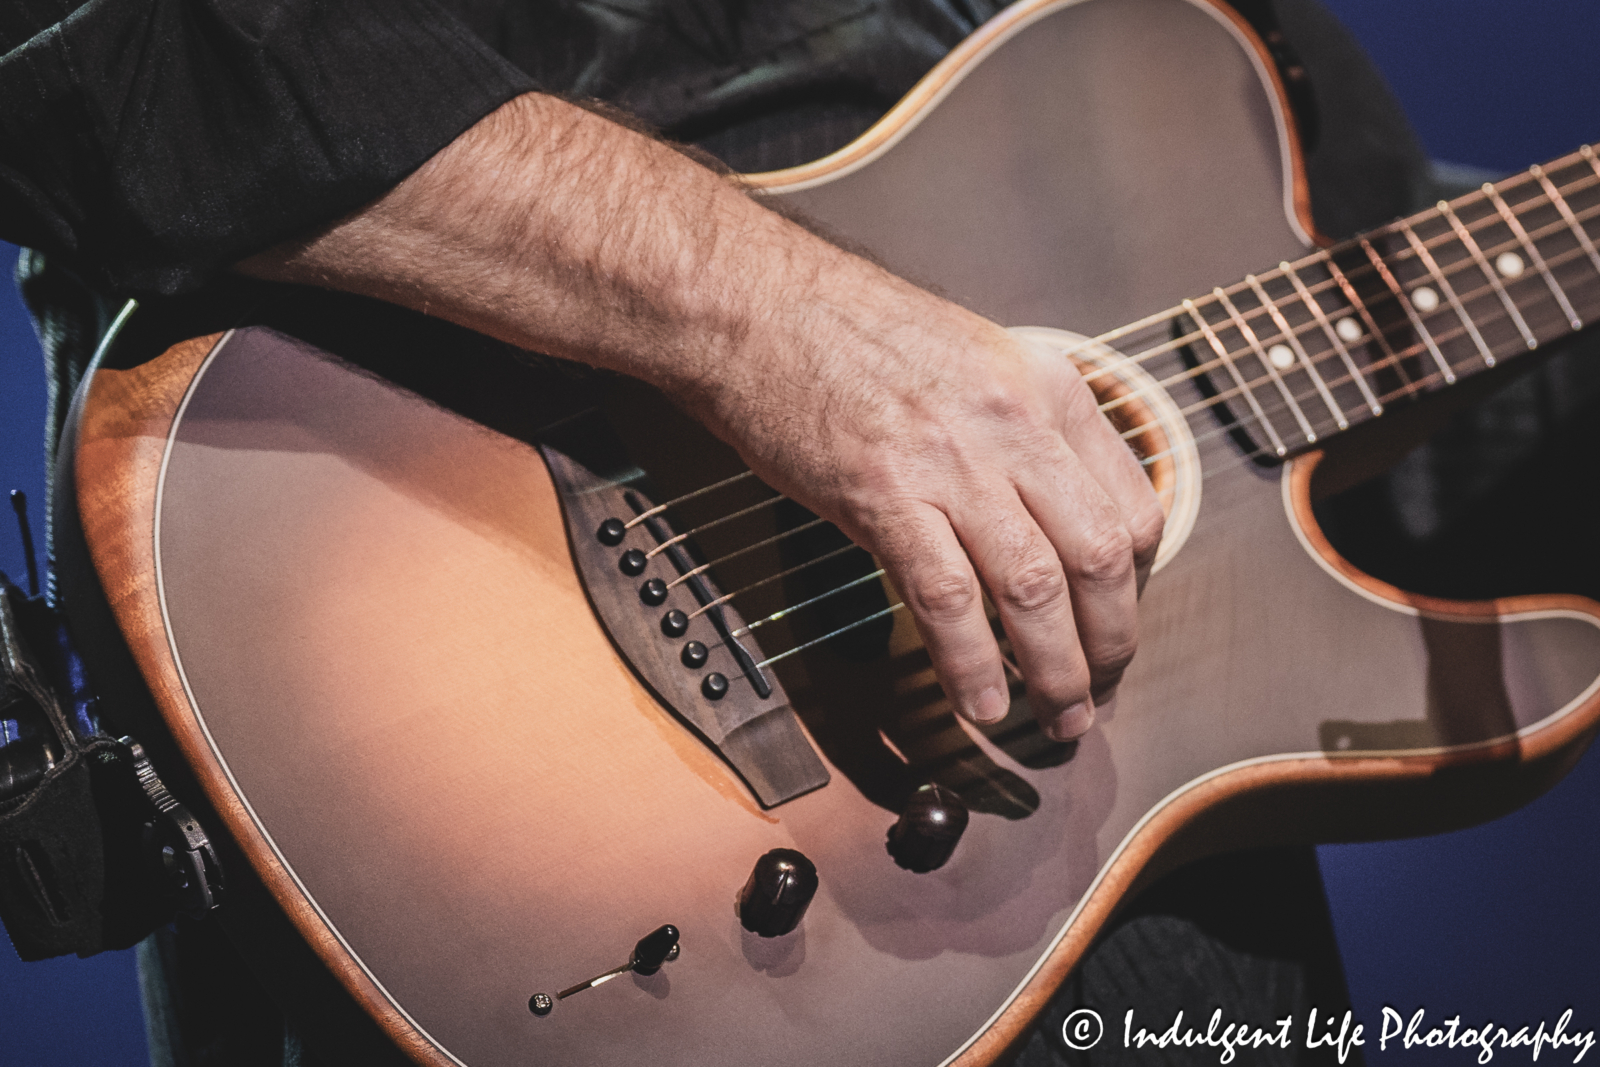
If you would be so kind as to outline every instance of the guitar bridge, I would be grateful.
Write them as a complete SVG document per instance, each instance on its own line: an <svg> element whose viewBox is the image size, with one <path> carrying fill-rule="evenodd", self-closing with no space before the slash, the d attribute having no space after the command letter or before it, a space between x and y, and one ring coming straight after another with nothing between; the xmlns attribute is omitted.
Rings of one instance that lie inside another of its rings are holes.
<svg viewBox="0 0 1600 1067"><path fill-rule="evenodd" d="M753 637L735 637L745 622L703 569L696 566L664 518L643 493L603 477L551 444L539 445L560 496L570 544L590 602L615 646L657 699L702 738L742 778L763 806L771 808L829 783L829 773L804 732L777 678L761 667Z"/></svg>

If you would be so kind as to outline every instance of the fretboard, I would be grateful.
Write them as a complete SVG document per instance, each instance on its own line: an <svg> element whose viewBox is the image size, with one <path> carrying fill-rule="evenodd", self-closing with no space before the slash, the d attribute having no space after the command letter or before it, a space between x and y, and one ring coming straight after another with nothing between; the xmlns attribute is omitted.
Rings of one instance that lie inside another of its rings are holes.
<svg viewBox="0 0 1600 1067"><path fill-rule="evenodd" d="M1265 455L1287 456L1383 413L1391 404L1439 389L1577 331L1600 316L1600 159L1589 147L1542 167L1537 167L1349 241L1185 302L1177 316L1165 313L1175 335L1169 347L1186 347L1191 367ZM1103 338L1110 343L1153 322L1147 319Z"/></svg>

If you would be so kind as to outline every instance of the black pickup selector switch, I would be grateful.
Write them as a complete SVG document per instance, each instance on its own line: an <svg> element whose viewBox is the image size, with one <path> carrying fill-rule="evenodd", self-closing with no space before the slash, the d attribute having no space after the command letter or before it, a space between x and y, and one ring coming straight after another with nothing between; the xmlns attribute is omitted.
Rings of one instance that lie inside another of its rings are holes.
<svg viewBox="0 0 1600 1067"><path fill-rule="evenodd" d="M680 953L680 932L673 924L664 924L637 941L626 963L561 991L553 997L545 993L536 993L528 999L529 1012L538 1017L549 1016L557 1003L579 993L596 987L626 973L635 973L646 977L656 974L664 963L677 959Z"/></svg>
<svg viewBox="0 0 1600 1067"><path fill-rule="evenodd" d="M632 972L648 977L658 972L663 963L676 958L680 935L675 925L668 924L660 927L637 942L630 959Z"/></svg>
<svg viewBox="0 0 1600 1067"><path fill-rule="evenodd" d="M942 867L950 858L969 822L968 809L958 796L949 790L935 784L928 784L919 788L913 795L899 819L888 831L887 850L899 867L918 873L926 873Z"/></svg>
<svg viewBox="0 0 1600 1067"><path fill-rule="evenodd" d="M803 853L793 849L777 848L766 853L759 859L737 898L736 911L742 927L764 938L781 936L790 933L799 925L820 883L815 866Z"/></svg>

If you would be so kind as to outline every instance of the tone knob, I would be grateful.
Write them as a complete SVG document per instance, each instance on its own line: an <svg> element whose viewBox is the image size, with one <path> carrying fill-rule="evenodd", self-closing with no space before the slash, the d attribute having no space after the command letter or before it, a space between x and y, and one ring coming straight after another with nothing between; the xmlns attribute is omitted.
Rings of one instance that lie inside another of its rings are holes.
<svg viewBox="0 0 1600 1067"><path fill-rule="evenodd" d="M887 851L900 867L918 873L926 873L939 868L948 861L968 824L969 810L956 794L935 784L926 784L915 792L898 821L888 830Z"/></svg>
<svg viewBox="0 0 1600 1067"><path fill-rule="evenodd" d="M799 925L820 883L815 866L804 854L792 849L777 848L761 856L737 898L737 913L743 928L762 937L775 937L790 933Z"/></svg>

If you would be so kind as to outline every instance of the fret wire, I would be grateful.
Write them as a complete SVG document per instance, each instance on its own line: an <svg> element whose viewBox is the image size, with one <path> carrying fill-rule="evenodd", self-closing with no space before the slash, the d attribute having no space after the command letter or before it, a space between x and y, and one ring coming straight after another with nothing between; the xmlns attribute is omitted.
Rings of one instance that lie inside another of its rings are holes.
<svg viewBox="0 0 1600 1067"><path fill-rule="evenodd" d="M1173 307L1150 315L1138 321L1097 336L1094 340L1105 344L1158 323L1180 311L1181 307ZM1587 147L1547 165L1553 167L1564 167L1572 164L1577 157L1582 156L1596 172L1596 178L1577 179L1563 188L1572 191L1584 191L1600 183L1600 165L1596 164L1593 150ZM1131 358L1140 359L1157 355L1191 344L1201 336L1197 332L1165 343ZM1320 259L1326 252L1318 251L1290 264L1286 261L1278 265L1280 270L1302 268ZM1408 219L1401 219L1370 232L1369 237L1390 232L1408 223ZM1533 176L1529 171L1505 180L1502 184L1509 187ZM1334 286L1334 281L1313 283L1309 288L1312 293L1319 293ZM1444 234L1423 243L1430 246L1442 243L1452 235ZM1240 290L1242 282L1225 288L1225 292L1233 293ZM1086 378L1090 380L1108 371L1102 369L1091 372ZM1586 217L1595 214L1594 208L1580 213ZM1474 191L1470 196L1477 197L1481 193Z"/></svg>
<svg viewBox="0 0 1600 1067"><path fill-rule="evenodd" d="M1600 274L1600 254L1561 193L1541 167L1536 165L1529 170L1537 179L1544 189L1548 198L1561 214L1565 222L1589 257L1597 273Z"/></svg>
<svg viewBox="0 0 1600 1067"><path fill-rule="evenodd" d="M1253 394L1247 386L1218 338L1196 307L1194 301L1186 299L1183 303L1185 309L1199 326L1239 387L1252 410L1271 440L1275 453L1281 457L1287 454L1287 450Z"/></svg>
<svg viewBox="0 0 1600 1067"><path fill-rule="evenodd" d="M1192 414L1218 406L1243 391L1235 387L1205 400L1181 409L1181 414L1187 419ZM1195 434L1195 442L1205 442L1229 432L1230 427L1219 426ZM1391 400L1413 394L1413 389L1404 386L1379 398L1379 406ZM1175 451L1171 448L1163 453L1156 453L1152 456L1146 456L1141 462L1142 466L1147 466ZM1409 358L1417 354L1422 348L1414 345L1399 351L1394 358ZM1452 341L1462 335L1460 330L1452 330L1438 335L1439 341ZM1363 381L1358 374L1335 380L1330 382L1331 386L1341 386L1351 381ZM1559 266L1573 257L1573 253L1564 253L1552 259L1552 264ZM1491 290L1489 285L1467 294L1466 299L1476 299ZM1265 448L1255 448L1244 455L1242 459L1250 459L1270 451ZM1150 427L1144 425L1122 435L1125 440ZM1438 378L1438 373L1426 375L1419 384L1426 385ZM1382 366L1389 365L1390 360L1374 363L1373 370L1381 370ZM1246 413L1245 421L1255 418ZM1212 473L1205 471L1205 478ZM1309 397L1301 397L1301 400L1309 400Z"/></svg>
<svg viewBox="0 0 1600 1067"><path fill-rule="evenodd" d="M1486 182L1482 187L1485 194L1492 202L1501 217L1516 236L1542 276L1551 292L1561 307L1572 329L1577 330L1582 329L1583 323L1549 269L1537 246L1531 241L1519 218L1515 215L1492 184Z"/></svg>
<svg viewBox="0 0 1600 1067"><path fill-rule="evenodd" d="M1430 252L1409 224L1404 224L1403 232L1432 277L1444 292L1448 301L1472 339L1487 367L1495 367L1496 359L1456 292Z"/></svg>
<svg viewBox="0 0 1600 1067"><path fill-rule="evenodd" d="M1128 325L1098 336L1093 340L1105 343L1158 323L1163 319L1169 319L1182 308L1170 308ZM1167 341L1126 358L1140 362L1192 344L1203 336L1198 330ZM1457 239L1454 233L1449 231L1422 242L1424 247L1441 244ZM1307 289L1314 294L1336 288L1336 283L1331 279L1311 284ZM1600 180L1586 178L1569 184L1566 188L1586 190L1600 184ZM1318 259L1324 253L1318 252L1293 264L1279 263L1279 273L1298 265L1306 265ZM1408 226L1408 220L1402 219L1372 232L1376 234L1393 231L1394 227ZM1085 381L1092 381L1111 370L1104 368L1098 368L1085 375ZM1549 231L1560 228L1559 224L1553 224L1532 235L1536 239L1548 235ZM1593 216L1600 209L1599 205L1580 212L1585 217ZM1224 288L1224 292L1240 291L1245 282ZM1462 265L1440 273L1453 274L1466 267ZM1213 362L1196 372L1201 373L1217 365ZM1068 351L1075 352L1086 346ZM1193 373L1181 377L1194 377Z"/></svg>
<svg viewBox="0 0 1600 1067"><path fill-rule="evenodd" d="M1295 286L1299 297L1320 321L1314 325L1321 327L1351 373L1351 380L1358 384L1370 408L1376 407L1374 414L1382 414L1382 405L1366 386L1365 377L1353 368L1348 351L1331 329L1316 300L1311 294L1334 286L1332 280L1315 283L1308 287L1295 275L1293 265L1286 261L1279 264L1279 272ZM1203 334L1197 331L1170 340L1125 358L1136 364L1191 344ZM1469 268L1470 263L1464 262L1447 269L1441 268L1435 261L1428 265L1431 271L1458 303L1462 298L1448 283L1447 276ZM1424 241L1412 232L1407 238L1427 262L1433 257L1426 252L1429 245L1443 244L1458 237L1452 232L1447 231L1437 237ZM1129 334L1141 325L1148 327L1170 317L1170 311L1146 317L1138 322L1100 336L1106 338ZM1194 378L1216 367L1221 361L1212 361L1164 379L1158 384L1165 385ZM1495 359L1492 349L1482 339L1471 319L1462 309L1463 321L1487 362ZM1570 191L1591 189L1600 183L1592 178L1583 178L1567 184L1564 188ZM1531 235L1535 240L1540 239L1562 228L1563 223L1550 223ZM1600 204L1574 213L1574 221L1579 221L1579 217L1588 218L1600 213ZM1309 323L1299 329L1290 328L1285 331L1285 337L1298 344L1298 333L1314 327ZM1086 380L1093 380L1110 369L1097 369L1084 376ZM1117 406L1136 398L1136 394L1127 394L1109 406ZM1409 229L1409 221L1402 219L1390 225L1404 231ZM1564 263L1572 257L1564 252L1550 261ZM1320 257L1321 253L1306 258L1303 262L1310 262ZM1478 298L1478 291L1466 296L1468 300ZM1243 282L1229 288L1238 288L1249 283ZM1391 360L1384 360L1382 364L1389 364ZM1313 364L1321 360L1312 359Z"/></svg>
<svg viewBox="0 0 1600 1067"><path fill-rule="evenodd" d="M1454 384L1457 376L1444 358L1407 295L1369 241L1362 237L1360 245L1385 283L1395 296L1397 301L1444 376L1446 384Z"/></svg>
<svg viewBox="0 0 1600 1067"><path fill-rule="evenodd" d="M1351 374L1350 380L1358 384L1375 416L1382 414L1384 402L1401 396L1413 394L1418 388L1427 386L1439 375L1429 374L1416 382L1406 381L1401 388L1380 398L1373 396L1367 387L1364 376L1355 368L1348 354L1331 328L1319 305L1288 262L1279 263L1279 271L1294 285L1298 298L1304 302L1341 356ZM1472 320L1460 306L1460 299L1428 251L1427 246L1440 240L1424 242L1412 230L1409 220L1401 219L1390 225L1404 233L1411 248L1426 265L1430 273L1444 288L1457 312L1464 330L1470 333L1488 365L1493 366L1493 354L1484 343ZM1241 377L1218 338L1198 311L1194 301L1186 300L1182 304L1200 326L1201 330L1228 368L1237 385L1235 392L1242 392L1250 402L1256 419L1277 443L1277 450L1280 457L1286 452L1264 413L1256 402L1248 384ZM1254 275L1247 275L1244 281L1230 288L1237 289L1240 284L1250 287L1262 302L1261 310L1271 317L1285 339L1289 340L1305 364L1308 374L1320 392L1327 385L1313 367L1317 361L1308 356L1298 338L1299 330L1291 327L1278 309L1277 302L1269 299ZM1579 220L1559 191L1539 167L1529 168L1527 175L1539 181L1549 201L1559 212L1565 225L1572 230L1585 254L1600 274L1600 257ZM1529 336L1526 326L1514 307L1508 303L1508 296L1492 271L1486 269L1482 249L1470 238L1471 230L1463 226L1448 203L1439 204L1440 214L1448 219L1457 236L1473 255L1473 259L1501 300L1509 314L1518 321L1526 341ZM1213 291L1247 339L1251 341L1259 356L1260 340L1246 324L1244 318L1226 297L1226 291L1219 288ZM1549 266L1564 264L1574 258L1579 250L1572 250L1555 256L1546 264L1535 248L1530 248L1531 252L1546 274L1547 282L1554 285L1552 293L1564 298L1564 293L1548 273ZM1156 325L1169 316L1170 312L1162 312L1103 336L1107 338L1128 335L1143 326ZM1371 365L1376 369L1391 362L1398 364L1401 358L1408 357L1416 352L1417 346L1411 345L1401 353L1395 353L1374 328L1374 337L1380 340L1390 359ZM1397 288L1392 277L1365 238L1360 241L1376 269L1386 275L1385 279L1392 291ZM1322 257L1348 294L1348 279L1343 278L1343 272L1324 254L1308 257L1304 263ZM1213 407L1229 398L1225 393L1183 410L1184 417L1199 409ZM1503 219L1507 213L1506 206L1493 186L1486 185L1482 190L1485 195L1498 202L1494 206ZM1600 167L1591 148L1585 146L1579 152L1600 178ZM1523 227L1518 222L1511 227L1526 249L1530 239ZM1192 343L1194 334L1176 343L1170 342L1158 347L1161 351L1169 351L1184 344ZM1227 428L1219 428L1197 435L1196 439L1202 441L1219 436ZM882 615L891 613L904 605L896 604L886 610L852 625L860 625ZM1337 406L1329 404L1342 430L1347 426ZM1140 362L1160 353L1155 351L1147 351L1129 361ZM720 483L702 488L689 496L697 496L727 483ZM1355 301L1356 305L1370 325L1375 327L1361 302ZM1292 396L1285 391L1285 398L1299 416L1298 406ZM1142 459L1141 464L1146 466L1162 458L1160 454ZM1581 214L1588 218L1600 210L1599 206L1583 210ZM1560 226L1553 224L1540 229L1539 235L1543 236ZM1522 176L1500 183L1508 188L1523 180ZM763 664L772 662L802 650L795 648ZM1126 437L1131 433L1141 432L1149 427L1137 427L1121 436ZM1273 377L1281 391L1285 389L1283 382L1274 373ZM1569 322L1578 323L1579 319L1574 310L1569 316ZM1408 302L1399 291L1394 294L1404 305ZM1439 340L1449 340L1454 334L1440 334ZM1468 299L1473 299L1482 291L1481 286L1478 291L1468 294ZM1441 374L1449 374L1448 364L1441 367ZM1246 459L1262 451L1257 449L1246 454ZM1328 287L1325 282L1313 287L1318 290ZM748 471L728 481L750 476ZM1263 360L1263 367L1270 369L1270 359ZM1537 347L1536 339L1528 343L1530 348ZM1571 304L1562 299L1565 311ZM1589 188L1595 182L1587 182L1583 188ZM1336 379L1332 384L1336 386L1344 383ZM1331 398L1325 394L1323 402L1328 403ZM1564 162L1558 161L1555 166L1564 166ZM1465 267L1451 269L1450 274ZM638 516L635 521L643 520L644 516ZM1308 395L1298 399L1310 400ZM1451 378L1446 378L1446 384L1450 384ZM1192 373L1181 377L1193 377ZM1300 329L1311 328L1309 324ZM654 510L665 509L663 505Z"/></svg>
<svg viewBox="0 0 1600 1067"><path fill-rule="evenodd" d="M1246 387L1236 386L1179 410L1186 419L1195 413L1211 409L1243 393ZM1461 335L1471 320L1463 318L1462 327L1439 334L1436 338L1441 342L1452 341ZM1330 386L1335 387L1350 383L1364 383L1364 378L1358 372L1327 382ZM1376 399L1381 413L1383 402L1413 393L1412 389L1403 388ZM1553 266L1561 266L1577 256L1577 249L1554 256L1550 261ZM1394 360L1409 358L1421 351L1420 346L1414 344L1395 354ZM1123 431L1120 436L1126 441L1150 428L1148 423ZM1492 290L1486 285L1464 295L1464 300L1476 299ZM1217 431L1203 431L1196 434L1196 441L1204 440L1227 431L1226 427ZM1159 453L1140 461L1146 465L1168 453ZM1379 370L1391 363L1390 358L1374 364L1372 369ZM1426 376L1420 384L1430 384L1438 375L1434 373ZM1308 394L1297 398L1301 402L1311 399ZM1291 270L1287 276L1298 280ZM1598 204L1594 211L1600 211ZM1257 453L1266 450L1258 448ZM1587 208L1585 214L1591 213Z"/></svg>
<svg viewBox="0 0 1600 1067"><path fill-rule="evenodd" d="M1374 395L1350 354L1317 301L1308 290L1296 271L1286 261L1279 264L1279 268L1292 283L1304 304L1312 314L1339 355L1366 402L1374 417L1383 414L1383 406Z"/></svg>
<svg viewBox="0 0 1600 1067"><path fill-rule="evenodd" d="M1392 348L1351 282L1330 255L1324 254L1325 264L1338 284L1348 302L1366 324L1373 340L1377 342L1403 383L1409 384L1410 378L1404 368L1396 358Z"/></svg>
<svg viewBox="0 0 1600 1067"><path fill-rule="evenodd" d="M1495 271L1476 242L1447 202L1441 201L1438 206L1440 212L1450 223L1459 238L1496 292L1501 302L1521 333L1529 350L1537 349L1538 343L1520 313L1514 305Z"/></svg>
<svg viewBox="0 0 1600 1067"><path fill-rule="evenodd" d="M1237 396L1245 395L1249 385L1241 382L1233 388L1221 391L1217 394L1180 409L1180 414L1186 417L1195 413L1211 409ZM1409 358L1421 352L1421 345L1414 344L1372 365L1371 370L1380 370L1402 359ZM1328 383L1332 386L1339 386L1348 382L1355 383L1364 381L1363 376L1358 372ZM1414 390L1403 388L1377 399L1380 406L1387 400L1411 394ZM1120 435L1127 440L1148 429L1151 424L1144 424L1125 431ZM1459 329L1439 334L1439 340L1448 342L1461 335ZM1475 298L1488 289L1484 289L1467 295L1467 299ZM1435 373L1427 376L1423 381L1430 381L1439 375ZM1309 400L1309 394L1297 399ZM1558 257L1558 261L1564 261L1565 257Z"/></svg>
<svg viewBox="0 0 1600 1067"><path fill-rule="evenodd" d="M1213 408L1244 393L1247 386L1241 385L1225 390L1180 409L1180 414L1186 417ZM1422 350L1420 344L1414 344L1371 366L1373 370L1380 370L1397 361L1419 354ZM1380 405L1390 400L1413 394L1414 390L1404 387L1377 399ZM1152 424L1142 424L1121 433L1122 439L1127 440L1149 429ZM1360 382L1362 376L1347 374L1345 378L1331 380L1328 385L1336 387L1348 383ZM1460 336L1460 329L1440 333L1439 340L1447 342ZM1440 376L1435 371L1422 379L1423 384ZM1297 398L1303 401L1311 399L1308 394ZM1468 295L1469 300L1480 294L1474 293Z"/></svg>
<svg viewBox="0 0 1600 1067"><path fill-rule="evenodd" d="M1312 381L1319 395L1341 431L1349 428L1348 421L1301 343L1296 331L1290 325L1275 302L1270 298L1254 275L1246 275L1246 282L1252 289L1280 331L1280 335L1291 345L1302 368Z"/></svg>
<svg viewBox="0 0 1600 1067"><path fill-rule="evenodd" d="M1486 285L1462 297L1454 288L1448 285L1447 276L1472 267L1474 263L1469 259L1448 269L1440 268L1435 261L1433 267L1442 285L1446 286L1448 292L1459 300L1469 300L1476 299L1485 293L1491 291L1491 287ZM1220 365L1221 360L1213 360L1178 374L1169 376L1156 384L1165 385L1194 378ZM1136 363L1149 356L1181 347L1183 343L1191 343L1204 335L1199 330L1132 358ZM1305 287L1288 263L1281 263L1279 268L1286 278L1306 289L1307 293L1326 288L1333 283L1318 283L1313 287ZM1135 391L1106 406L1105 411L1133 400L1143 393ZM1490 366L1494 365L1495 357L1491 348L1485 343L1480 350ZM1463 309L1463 324L1481 340L1481 334L1477 334L1477 330L1470 315L1466 315ZM1309 323L1297 330L1290 329L1286 338L1298 342L1298 332L1312 328L1314 324ZM1536 232L1535 237L1547 236L1547 232L1560 228L1560 224L1553 223ZM1564 253L1551 260L1552 264L1561 265L1571 258L1572 253ZM1385 359L1373 364L1370 369L1377 370L1393 364L1395 360ZM1365 377L1358 372L1352 372L1352 376L1346 379L1365 386ZM1581 212L1585 217L1600 214L1600 204ZM1334 333L1329 338L1336 351L1344 347ZM1313 298L1307 306L1315 313L1321 311L1320 306ZM1445 239L1455 239L1454 233L1448 232L1437 241L1442 244ZM1332 332L1325 318L1320 324L1325 333ZM1455 333L1438 337L1441 341L1454 339ZM1347 350L1343 355L1348 370L1350 366ZM1412 354L1408 349L1402 356L1408 356ZM1500 246L1496 246L1492 251L1498 251ZM1381 414L1381 402L1379 411L1374 414ZM1313 363L1321 361L1313 359Z"/></svg>
<svg viewBox="0 0 1600 1067"><path fill-rule="evenodd" d="M1252 329L1244 322L1236 307L1220 287L1213 291L1225 309L1288 405L1308 443L1315 443L1318 436L1289 391Z"/></svg>
<svg viewBox="0 0 1600 1067"><path fill-rule="evenodd" d="M1181 410L1185 418L1198 411L1207 409L1225 401L1240 390L1232 389L1221 393L1214 397ZM1213 429L1196 433L1194 440L1200 444L1228 432L1229 427L1219 426ZM1410 395L1412 390L1404 386L1377 399L1380 407L1384 402ZM1177 445L1163 452L1145 457L1140 461L1142 466L1148 466L1173 453ZM1564 253L1551 259L1552 265L1562 265L1573 257L1574 253ZM1408 358L1421 350L1414 345L1397 354L1397 358ZM1449 341L1460 335L1458 331L1447 331L1439 336L1439 341ZM1247 460L1266 451L1262 448L1256 448L1241 457ZM1149 428L1145 426L1136 428L1122 435L1125 439ZM1431 384L1437 373L1432 373L1420 380L1419 385ZM1330 381L1331 386L1343 385L1346 381L1359 380L1348 377ZM1487 290L1486 286L1479 290L1467 295L1467 299L1474 299ZM1205 471L1202 475L1207 477L1214 471ZM1310 396L1302 396L1301 400L1308 400ZM1376 363L1375 368L1384 365Z"/></svg>
<svg viewBox="0 0 1600 1067"><path fill-rule="evenodd" d="M1193 414L1210 410L1238 396L1247 396L1248 387L1242 382L1232 388L1220 391L1216 394L1179 409L1179 414L1186 419ZM1398 353L1391 359L1386 359L1373 365L1373 369L1380 370L1397 360L1410 357L1421 350L1415 345ZM1145 423L1119 432L1121 440L1127 441L1150 429L1156 423ZM1404 388L1380 398L1380 402L1410 395L1410 390ZM1333 380L1329 384L1335 387L1361 379L1348 375L1343 378ZM1226 431L1224 426L1221 430L1197 433L1195 439L1199 441ZM1252 413L1243 418L1261 422L1264 427L1270 427L1264 416L1258 420ZM1147 463L1163 455L1169 454L1171 450L1146 458L1141 462ZM1310 393L1297 398L1303 402L1310 399ZM1439 375L1435 373L1427 376L1423 381L1429 381ZM1448 340L1456 335L1448 334L1441 339ZM1255 455L1268 449L1257 449Z"/></svg>

